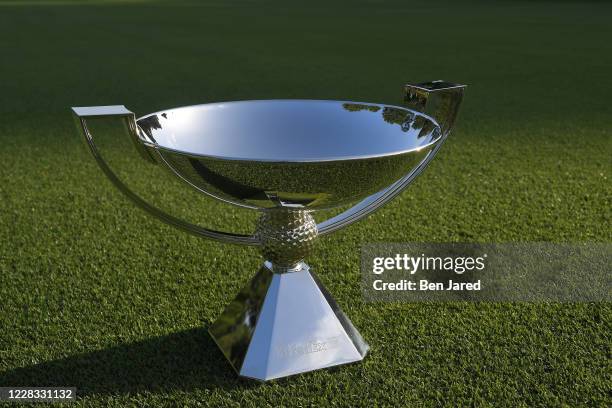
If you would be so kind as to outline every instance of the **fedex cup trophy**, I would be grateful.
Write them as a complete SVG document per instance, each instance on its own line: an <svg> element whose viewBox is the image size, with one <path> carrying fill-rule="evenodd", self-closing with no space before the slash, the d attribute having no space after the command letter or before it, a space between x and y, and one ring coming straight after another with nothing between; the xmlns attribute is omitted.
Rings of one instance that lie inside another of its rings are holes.
<svg viewBox="0 0 612 408"><path fill-rule="evenodd" d="M261 380L268 380L313 370L362 360L367 353L368 345L304 261L318 237L340 229L370 214L401 192L431 161L453 127L465 86L441 81L405 86L403 106L337 101L298 100L269 100L214 103L171 109L138 118L123 106L74 107L73 114L88 146L101 169L117 188L148 213L175 227L198 236L229 243L259 246L265 261L256 275L241 291L209 329L211 335L238 375ZM88 120L96 118L122 122L125 126L125 131L144 160L165 168L195 190L231 204L259 211L261 215L252 236L216 231L184 221L145 201L126 186L104 160L88 127ZM332 208L357 202L354 206L340 214L319 224L312 217L312 211Z"/></svg>

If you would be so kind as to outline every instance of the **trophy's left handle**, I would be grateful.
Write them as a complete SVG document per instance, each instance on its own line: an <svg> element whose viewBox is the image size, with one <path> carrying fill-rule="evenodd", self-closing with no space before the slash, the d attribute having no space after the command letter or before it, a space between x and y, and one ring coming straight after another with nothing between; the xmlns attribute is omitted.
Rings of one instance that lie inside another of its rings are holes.
<svg viewBox="0 0 612 408"><path fill-rule="evenodd" d="M128 110L125 106L119 105L115 106L79 107L71 108L78 128L82 134L88 147L102 171L119 190L137 205L151 215L172 226L197 236L228 243L248 245L259 245L259 240L251 235L236 234L208 229L188 222L173 216L147 202L127 187L113 171L102 157L95 143L94 138L87 125L87 120L93 118L106 118L110 120L122 122L127 133L134 143L141 156L148 161L155 163L156 161L146 149L137 141L139 137L134 113Z"/></svg>

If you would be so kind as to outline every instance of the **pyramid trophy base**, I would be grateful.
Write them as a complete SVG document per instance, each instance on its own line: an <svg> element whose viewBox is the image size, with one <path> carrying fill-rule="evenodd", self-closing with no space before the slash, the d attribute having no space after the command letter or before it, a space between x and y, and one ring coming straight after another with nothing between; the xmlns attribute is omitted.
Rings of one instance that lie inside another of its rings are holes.
<svg viewBox="0 0 612 408"><path fill-rule="evenodd" d="M352 324L303 260L311 250L318 234L317 225L309 212L283 209L275 209L264 212L259 220L256 233L265 262L257 274L211 326L209 332L237 373L241 376L264 381L337 365L361 361L369 348Z"/></svg>
<svg viewBox="0 0 612 408"><path fill-rule="evenodd" d="M280 273L275 273L270 263L266 262L255 277L241 291L209 329L211 335L238 375L264 381L328 367L359 361L365 357L368 347L361 336L331 297L329 293L311 272L305 263L299 264L297 268Z"/></svg>

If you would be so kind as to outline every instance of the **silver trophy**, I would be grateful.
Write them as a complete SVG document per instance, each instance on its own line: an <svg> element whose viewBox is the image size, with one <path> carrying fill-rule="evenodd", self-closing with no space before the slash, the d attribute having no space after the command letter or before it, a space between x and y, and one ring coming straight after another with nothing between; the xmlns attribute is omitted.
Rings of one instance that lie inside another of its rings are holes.
<svg viewBox="0 0 612 408"><path fill-rule="evenodd" d="M101 169L117 188L148 213L173 226L198 236L229 243L258 246L265 260L259 271L208 329L211 335L238 375L260 380L267 380L362 360L368 351L368 345L304 261L318 237L335 231L361 219L379 208L406 188L433 158L453 127L465 86L441 81L405 86L403 107L371 103L310 100L267 100L212 103L166 110L136 119L134 114L123 106L76 107L72 110L87 144ZM253 235L243 235L211 230L182 220L145 201L125 184L104 160L88 127L88 119L101 117L123 123L127 134L144 160L165 168L193 189L227 203L260 211L260 216ZM351 208L319 224L312 217L313 211L354 204Z"/></svg>

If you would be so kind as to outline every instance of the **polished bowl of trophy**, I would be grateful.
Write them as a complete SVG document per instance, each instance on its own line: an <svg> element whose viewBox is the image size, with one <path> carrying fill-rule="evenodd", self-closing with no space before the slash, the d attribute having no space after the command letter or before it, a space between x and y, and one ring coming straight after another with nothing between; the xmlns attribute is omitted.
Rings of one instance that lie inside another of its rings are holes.
<svg viewBox="0 0 612 408"><path fill-rule="evenodd" d="M402 107L337 101L301 100L259 100L206 104L172 109L148 115L137 120L139 130L138 140L149 155L197 190L236 205L262 209L280 207L315 210L330 208L364 198L385 188L405 175L407 169L412 169L441 139L441 132L434 120L425 115Z"/></svg>

